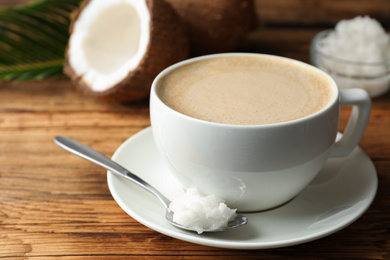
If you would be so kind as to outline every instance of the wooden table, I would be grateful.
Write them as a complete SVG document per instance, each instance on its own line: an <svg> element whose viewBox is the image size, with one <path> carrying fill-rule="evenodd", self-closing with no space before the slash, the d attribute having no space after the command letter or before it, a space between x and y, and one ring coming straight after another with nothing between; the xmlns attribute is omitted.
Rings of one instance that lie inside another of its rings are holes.
<svg viewBox="0 0 390 260"><path fill-rule="evenodd" d="M229 250L192 244L163 235L140 224L122 210L113 199L107 187L106 171L57 147L53 142L53 136L60 135L72 137L92 146L109 156L128 138L144 128L150 125L148 104L147 100L125 105L106 103L84 95L76 90L67 79L52 79L18 84L2 82L0 86L0 257L5 259L24 258L98 259L103 258L132 259L390 259L390 253L390 101L390 94L374 99L370 122L360 145L373 161L377 170L379 179L379 189L373 204L363 216L346 228L332 235L309 243L277 249L257 250ZM290 29L270 29L251 34L239 50L270 53L308 61L309 41L318 30ZM342 111L342 126L344 126L349 113L348 109Z"/></svg>

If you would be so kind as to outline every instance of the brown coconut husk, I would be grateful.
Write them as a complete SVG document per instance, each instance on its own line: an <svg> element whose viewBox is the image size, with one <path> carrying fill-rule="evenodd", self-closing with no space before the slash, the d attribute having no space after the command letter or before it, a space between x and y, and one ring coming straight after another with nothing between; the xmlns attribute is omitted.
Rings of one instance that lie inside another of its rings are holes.
<svg viewBox="0 0 390 260"><path fill-rule="evenodd" d="M256 17L253 0L166 0L171 4L188 28L189 32L190 46L190 52L191 56L196 56L213 53L227 52L234 51L247 34L256 24Z"/></svg>
<svg viewBox="0 0 390 260"><path fill-rule="evenodd" d="M82 78L77 76L69 63L68 48L66 52L66 62L64 66L64 73L70 77L77 87L86 93L104 100L111 101L126 102L138 100L148 97L153 79L165 68L177 62L188 58L189 54L189 48L187 32L180 19L170 5L163 0L146 0L147 5L151 16L150 27L150 39L147 50L138 67L131 71L126 78L106 91L97 92L91 89ZM70 28L71 35L77 19L91 0L86 0L72 16L72 20Z"/></svg>

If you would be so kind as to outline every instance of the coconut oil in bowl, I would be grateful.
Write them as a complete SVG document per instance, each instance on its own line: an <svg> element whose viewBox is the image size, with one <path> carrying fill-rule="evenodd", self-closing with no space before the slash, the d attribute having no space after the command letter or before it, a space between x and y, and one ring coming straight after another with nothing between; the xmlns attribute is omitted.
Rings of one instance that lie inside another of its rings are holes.
<svg viewBox="0 0 390 260"><path fill-rule="evenodd" d="M336 82L340 89L357 88L361 88L367 91L371 97L377 97L387 92L390 87L390 37L383 29L378 22L368 17L358 17L351 20L343 21L339 22L335 29L323 31L317 34L312 41L311 46L311 63L322 70L328 73Z"/></svg>

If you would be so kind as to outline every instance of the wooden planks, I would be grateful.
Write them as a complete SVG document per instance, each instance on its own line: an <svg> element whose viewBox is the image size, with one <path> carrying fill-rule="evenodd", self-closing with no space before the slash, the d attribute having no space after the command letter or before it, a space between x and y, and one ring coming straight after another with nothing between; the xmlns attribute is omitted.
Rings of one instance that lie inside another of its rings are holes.
<svg viewBox="0 0 390 260"><path fill-rule="evenodd" d="M309 259L389 259L390 242L390 176L390 93L373 101L373 109L369 125L360 145L373 160L379 176L379 190L374 203L364 215L350 226L328 237L304 244L285 248L253 251L245 250L231 250L202 246L174 239L156 232L142 225L123 212L112 198L107 186L106 171L57 147L53 142L54 135L63 135L73 137L95 148L109 156L129 137L150 124L147 100L125 105L106 103L84 95L73 88L67 79L27 82L15 85L4 82L0 83L0 259L162 259ZM309 61L308 52L310 39L318 30L277 28L253 32L242 46L241 50L281 55L305 61ZM345 125L350 109L342 109L341 130Z"/></svg>
<svg viewBox="0 0 390 260"><path fill-rule="evenodd" d="M390 1L386 0L306 0L255 0L256 6L256 11L258 15L258 20L265 25L282 26L302 26L307 27L312 26L333 27L339 20L346 19L350 19L360 15L362 16L367 15L380 21L386 28L390 28Z"/></svg>
<svg viewBox="0 0 390 260"><path fill-rule="evenodd" d="M359 15L368 15L380 21L385 27L390 28L390 1L386 0L299 0L254 0L259 23L264 25L279 26L301 26L308 27L312 26L333 27L340 19L350 19ZM0 0L0 7L8 7L31 2L38 0Z"/></svg>

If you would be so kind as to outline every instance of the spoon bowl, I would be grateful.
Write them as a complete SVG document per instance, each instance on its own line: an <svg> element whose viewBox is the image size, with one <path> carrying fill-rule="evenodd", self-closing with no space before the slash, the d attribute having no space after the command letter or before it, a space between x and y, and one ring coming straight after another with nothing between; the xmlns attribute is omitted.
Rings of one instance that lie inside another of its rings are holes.
<svg viewBox="0 0 390 260"><path fill-rule="evenodd" d="M203 232L214 232L227 231L231 229L234 229L246 224L248 221L248 219L244 216L238 213L234 220L230 221L226 227L222 227L217 229L203 229ZM173 221L173 212L167 210L165 216L166 219L173 225L179 228L186 230L193 231L197 231L193 229L182 225L178 223Z"/></svg>
<svg viewBox="0 0 390 260"><path fill-rule="evenodd" d="M72 153L90 161L103 167L108 170L117 175L125 178L140 186L148 191L154 195L162 203L166 210L165 218L173 225L179 228L186 230L198 232L194 228L187 227L173 221L173 216L174 212L169 209L170 201L165 196L152 186L145 181L122 166L92 148L81 143L77 141L66 137L61 136L57 136L53 139L55 143L62 148ZM215 229L204 229L203 232L216 232L225 231L237 228L243 225L247 224L248 220L245 216L238 214L237 215L234 220L230 221L226 227Z"/></svg>

